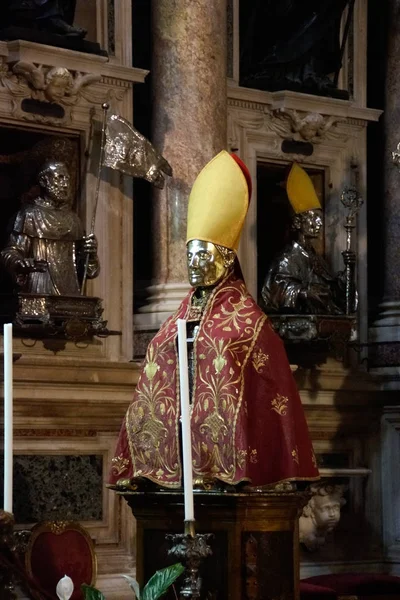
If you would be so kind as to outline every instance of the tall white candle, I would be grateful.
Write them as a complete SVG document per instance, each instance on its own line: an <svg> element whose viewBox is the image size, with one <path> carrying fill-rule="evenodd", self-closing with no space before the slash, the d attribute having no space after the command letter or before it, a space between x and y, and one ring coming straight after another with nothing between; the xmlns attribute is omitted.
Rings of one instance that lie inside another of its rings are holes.
<svg viewBox="0 0 400 600"><path fill-rule="evenodd" d="M179 370L180 380L181 417L182 435L182 441L183 463L184 488L185 521L194 521L194 516L193 482L192 459L191 431L190 420L190 409L189 390L188 367L186 321L182 319L177 319L178 335Z"/></svg>
<svg viewBox="0 0 400 600"><path fill-rule="evenodd" d="M12 513L13 509L13 353L12 330L12 324L5 324L3 331L4 374L4 510L8 512Z"/></svg>

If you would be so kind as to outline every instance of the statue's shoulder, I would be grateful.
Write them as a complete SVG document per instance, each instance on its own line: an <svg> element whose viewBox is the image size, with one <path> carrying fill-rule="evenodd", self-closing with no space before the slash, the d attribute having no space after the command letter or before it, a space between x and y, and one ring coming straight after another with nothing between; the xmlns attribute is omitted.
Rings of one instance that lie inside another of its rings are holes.
<svg viewBox="0 0 400 600"><path fill-rule="evenodd" d="M23 205L16 215L15 220L13 225L13 229L15 233L30 235L30 231L34 222L36 218L35 209L35 205L30 203L29 204Z"/></svg>
<svg viewBox="0 0 400 600"><path fill-rule="evenodd" d="M44 209L40 204L40 197L38 199L25 204L20 209L17 214L13 228L15 232L25 234L31 236L36 236L43 226Z"/></svg>

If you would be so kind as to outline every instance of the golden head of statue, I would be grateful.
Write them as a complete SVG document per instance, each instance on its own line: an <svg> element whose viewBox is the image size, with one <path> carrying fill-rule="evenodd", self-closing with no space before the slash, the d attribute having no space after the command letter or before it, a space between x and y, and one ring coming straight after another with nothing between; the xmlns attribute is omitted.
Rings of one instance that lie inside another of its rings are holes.
<svg viewBox="0 0 400 600"><path fill-rule="evenodd" d="M187 236L187 260L189 283L196 288L209 288L214 286L225 277L234 266L241 232L248 209L251 193L251 177L246 165L235 155L224 150L208 163L200 173L194 184L189 198Z"/></svg>

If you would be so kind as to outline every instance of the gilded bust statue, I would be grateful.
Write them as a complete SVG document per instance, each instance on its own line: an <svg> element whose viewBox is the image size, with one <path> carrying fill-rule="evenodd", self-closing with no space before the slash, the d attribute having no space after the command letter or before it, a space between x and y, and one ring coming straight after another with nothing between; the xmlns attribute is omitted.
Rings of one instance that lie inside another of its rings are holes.
<svg viewBox="0 0 400 600"><path fill-rule="evenodd" d="M122 426L111 468L110 485L120 488L134 489L148 482L172 489L180 489L182 485L181 450L179 432L180 405L178 352L176 347L178 318L186 321L190 360L191 431L194 481L196 485L236 486L242 484L265 487L287 479L318 479L318 474L301 403L282 342L271 326L269 320L248 292L242 277L236 254L251 195L251 177L246 167L238 157L223 150L205 166L194 183L189 199L186 253L189 280L192 288L175 313L163 325L149 345L141 374Z"/></svg>

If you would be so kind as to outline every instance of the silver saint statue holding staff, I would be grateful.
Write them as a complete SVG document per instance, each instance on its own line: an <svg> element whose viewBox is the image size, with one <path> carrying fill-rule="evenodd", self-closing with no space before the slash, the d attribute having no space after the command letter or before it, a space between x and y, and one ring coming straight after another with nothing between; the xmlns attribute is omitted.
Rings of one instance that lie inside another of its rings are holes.
<svg viewBox="0 0 400 600"><path fill-rule="evenodd" d="M321 206L310 177L298 164L293 163L287 181L287 194L294 212L292 223L292 239L281 252L273 260L268 271L262 290L262 296L267 313L315 315L351 315L357 310L357 294L354 280L356 256L348 239L346 250L342 252L345 269L333 275L326 262L315 250L312 244L313 240L319 236L323 223Z"/></svg>
<svg viewBox="0 0 400 600"><path fill-rule="evenodd" d="M38 174L37 180L40 187L40 194L20 209L15 219L7 244L0 254L2 264L12 276L19 290L24 293L59 295L67 296L80 294L80 280L82 276L84 263L88 260L87 275L91 279L98 276L100 268L97 252L97 241L94 235L85 236L82 223L78 215L72 208L73 197L72 192L71 179L66 163L48 159L42 166Z"/></svg>

